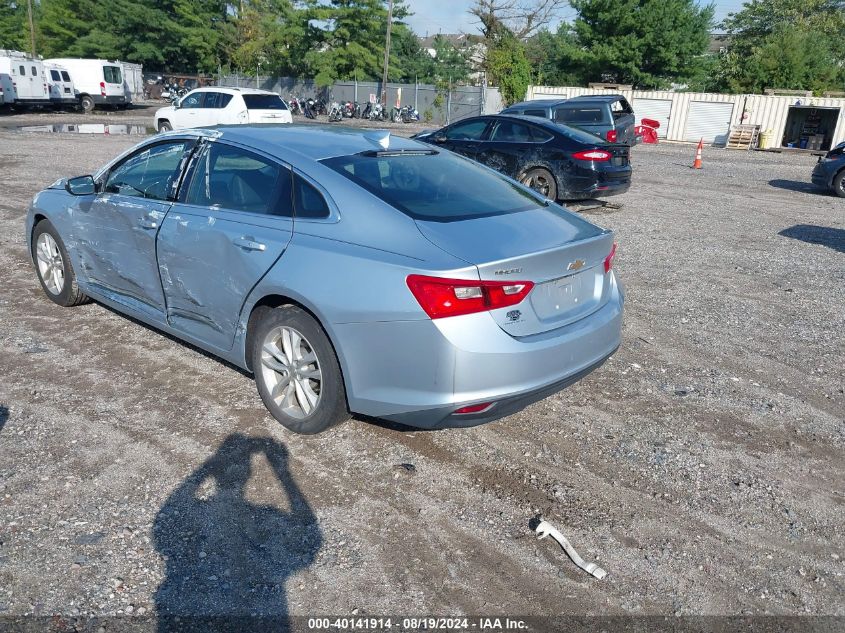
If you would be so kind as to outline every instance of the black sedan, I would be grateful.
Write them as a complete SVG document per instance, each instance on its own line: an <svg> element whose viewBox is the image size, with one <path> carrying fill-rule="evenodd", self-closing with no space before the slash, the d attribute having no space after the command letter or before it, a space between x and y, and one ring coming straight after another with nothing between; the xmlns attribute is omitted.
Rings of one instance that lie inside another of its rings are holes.
<svg viewBox="0 0 845 633"><path fill-rule="evenodd" d="M468 118L438 130L419 134L415 138L424 142L451 150L480 162L533 188L552 200L571 200L610 196L627 191L631 183L630 146L608 143L593 134L538 117L514 115L493 115Z"/></svg>
<svg viewBox="0 0 845 633"><path fill-rule="evenodd" d="M829 151L824 157L820 158L812 174L812 180L814 184L831 190L841 197L845 197L845 142L838 145Z"/></svg>

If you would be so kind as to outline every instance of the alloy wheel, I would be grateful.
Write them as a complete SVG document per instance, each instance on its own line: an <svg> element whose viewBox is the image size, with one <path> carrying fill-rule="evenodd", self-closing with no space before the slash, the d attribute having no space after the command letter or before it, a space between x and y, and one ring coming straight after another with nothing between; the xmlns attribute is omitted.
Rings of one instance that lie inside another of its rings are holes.
<svg viewBox="0 0 845 633"><path fill-rule="evenodd" d="M322 387L322 373L318 359L312 346L306 338L294 328L284 326L272 329L264 339L261 351L262 373L272 399L283 412L296 419L302 419L312 414L320 402Z"/></svg>
<svg viewBox="0 0 845 633"><path fill-rule="evenodd" d="M60 295L64 287L65 282L64 271L64 262L58 245L52 236L48 233L44 232L39 235L36 242L36 257L39 274L49 292L54 295Z"/></svg>
<svg viewBox="0 0 845 633"><path fill-rule="evenodd" d="M547 178L543 174L531 173L523 178L522 183L547 197L550 191L550 184Z"/></svg>

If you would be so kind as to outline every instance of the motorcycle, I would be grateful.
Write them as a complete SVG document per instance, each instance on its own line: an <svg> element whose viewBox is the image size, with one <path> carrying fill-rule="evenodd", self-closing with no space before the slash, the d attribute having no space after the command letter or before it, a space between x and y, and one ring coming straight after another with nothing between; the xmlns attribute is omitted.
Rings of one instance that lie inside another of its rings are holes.
<svg viewBox="0 0 845 633"><path fill-rule="evenodd" d="M335 122L340 121L344 118L344 113L340 103L336 101L332 101L330 109L328 115L329 122Z"/></svg>
<svg viewBox="0 0 845 633"><path fill-rule="evenodd" d="M360 115L360 106L356 103L350 102L352 101L348 101L342 104L343 116L346 118L355 118Z"/></svg>
<svg viewBox="0 0 845 633"><path fill-rule="evenodd" d="M312 119L316 119L318 112L317 104L314 98L308 98L304 103L304 113L307 118Z"/></svg>
<svg viewBox="0 0 845 633"><path fill-rule="evenodd" d="M165 84L165 90L161 93L161 97L173 104L179 101L182 97L188 93L187 89L183 87L179 87L177 83L171 83L169 84Z"/></svg>
<svg viewBox="0 0 845 633"><path fill-rule="evenodd" d="M419 121L420 119L418 111L410 105L402 107L393 107L391 114L391 120L395 123L409 123Z"/></svg>
<svg viewBox="0 0 845 633"><path fill-rule="evenodd" d="M368 102L360 117L370 120L382 120L386 118L384 109L380 103L376 102L377 103Z"/></svg>
<svg viewBox="0 0 845 633"><path fill-rule="evenodd" d="M302 108L300 104L300 100L295 96L291 94L288 104L290 110L292 115L298 115L302 114Z"/></svg>

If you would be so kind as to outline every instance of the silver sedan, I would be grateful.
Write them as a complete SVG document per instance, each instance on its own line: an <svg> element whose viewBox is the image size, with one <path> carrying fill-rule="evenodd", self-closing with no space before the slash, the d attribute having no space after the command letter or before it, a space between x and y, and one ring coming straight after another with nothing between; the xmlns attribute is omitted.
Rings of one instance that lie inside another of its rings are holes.
<svg viewBox="0 0 845 633"><path fill-rule="evenodd" d="M291 431L316 434L356 413L420 427L470 426L497 419L561 389L598 367L620 345L623 296L613 272L614 236L512 180L467 159L384 131L289 126L237 126L163 134L147 139L91 175L60 180L35 196L27 215L26 232L35 268L47 297L63 306L77 305L90 298L191 343L253 373L261 397L272 415Z"/></svg>

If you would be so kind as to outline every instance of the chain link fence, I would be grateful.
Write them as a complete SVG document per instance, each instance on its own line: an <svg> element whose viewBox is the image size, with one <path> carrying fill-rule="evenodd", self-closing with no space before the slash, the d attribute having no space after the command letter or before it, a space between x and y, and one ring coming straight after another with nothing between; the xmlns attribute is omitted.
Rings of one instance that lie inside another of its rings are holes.
<svg viewBox="0 0 845 633"><path fill-rule="evenodd" d="M441 88L428 84L387 83L387 107L412 105L418 110L421 122L436 125L445 125L464 118L498 112L503 106L498 89L481 86L456 86ZM328 103L351 101L361 103L380 100L382 82L339 81L328 87L318 87L314 81L287 77L248 76L233 74L220 76L218 85L226 87L240 87L259 88L277 93L287 100L293 97L302 99L323 97Z"/></svg>

